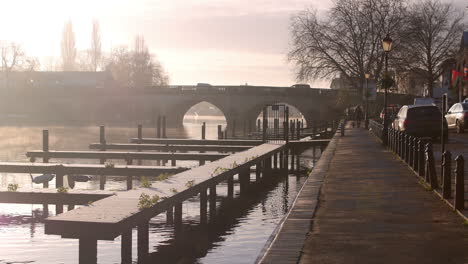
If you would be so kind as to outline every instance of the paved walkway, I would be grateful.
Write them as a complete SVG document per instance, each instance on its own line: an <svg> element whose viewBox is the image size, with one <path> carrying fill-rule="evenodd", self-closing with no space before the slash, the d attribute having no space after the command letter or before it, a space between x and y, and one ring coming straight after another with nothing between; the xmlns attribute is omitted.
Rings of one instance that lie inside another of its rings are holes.
<svg viewBox="0 0 468 264"><path fill-rule="evenodd" d="M414 174L393 154L385 150L373 135L362 129L349 129L346 136L338 139L337 146L326 176L312 228L307 236L299 263L412 263L455 263L464 264L468 263L468 226L464 225L460 217L450 210L448 206L431 192L427 191L419 184Z"/></svg>

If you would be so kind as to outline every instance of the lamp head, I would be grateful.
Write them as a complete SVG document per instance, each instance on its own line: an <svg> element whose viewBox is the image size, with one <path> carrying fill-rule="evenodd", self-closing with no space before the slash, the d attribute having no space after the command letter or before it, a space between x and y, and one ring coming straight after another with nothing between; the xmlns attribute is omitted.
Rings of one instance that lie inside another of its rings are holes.
<svg viewBox="0 0 468 264"><path fill-rule="evenodd" d="M392 40L389 35L388 33L385 38L382 41L382 45L385 52L390 52L392 49Z"/></svg>

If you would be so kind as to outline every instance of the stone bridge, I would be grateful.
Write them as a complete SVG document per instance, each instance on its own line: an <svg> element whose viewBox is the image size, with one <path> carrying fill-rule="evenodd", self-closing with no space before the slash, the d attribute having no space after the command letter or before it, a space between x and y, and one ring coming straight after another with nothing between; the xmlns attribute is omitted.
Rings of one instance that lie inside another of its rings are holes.
<svg viewBox="0 0 468 264"><path fill-rule="evenodd" d="M158 115L166 115L168 126L175 127L182 126L184 116L191 107L201 102L207 102L219 108L223 112L229 128L235 121L239 130L244 126L254 128L256 120L265 105L279 102L285 103L298 109L303 115L307 123L317 120L336 117L347 106L339 105L338 96L352 98L355 100L346 100L355 104L361 100L355 93L349 92L345 94L336 90L303 88L252 86L173 86L171 87L152 87L137 89L92 89L68 90L55 88L51 89L18 89L14 91L2 90L0 96L0 121L13 117L18 120L30 120L64 125L84 123L93 124L119 124L133 125L140 123L153 126Z"/></svg>

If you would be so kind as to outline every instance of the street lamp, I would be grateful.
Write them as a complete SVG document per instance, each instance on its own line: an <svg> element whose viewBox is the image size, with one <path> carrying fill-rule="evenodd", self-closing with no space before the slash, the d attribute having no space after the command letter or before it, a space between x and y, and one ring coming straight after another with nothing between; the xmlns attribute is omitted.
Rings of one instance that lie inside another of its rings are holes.
<svg viewBox="0 0 468 264"><path fill-rule="evenodd" d="M389 87L387 82L383 82L385 83L384 88L384 119L382 135L382 140L384 145L387 145L388 125L387 101L387 91ZM385 38L382 41L383 51L384 49L385 55L385 78L389 78L388 69L388 54L392 49L392 40L389 35L388 33Z"/></svg>
<svg viewBox="0 0 468 264"><path fill-rule="evenodd" d="M366 98L365 111L365 128L368 129L369 122L368 117L368 100L369 94L368 85L368 81L370 77L370 75L369 73L365 73L366 85L366 89L365 94Z"/></svg>

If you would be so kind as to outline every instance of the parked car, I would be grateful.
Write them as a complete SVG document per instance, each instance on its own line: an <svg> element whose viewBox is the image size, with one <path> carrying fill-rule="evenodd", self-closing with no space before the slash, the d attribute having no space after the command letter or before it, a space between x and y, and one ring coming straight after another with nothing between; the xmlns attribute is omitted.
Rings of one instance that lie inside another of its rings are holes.
<svg viewBox="0 0 468 264"><path fill-rule="evenodd" d="M420 137L430 137L434 139L441 137L441 127L442 113L438 107L434 105L404 105L400 110L392 124L393 128L400 131L404 131L410 135ZM447 122L444 118L444 136L447 140L448 136L448 129Z"/></svg>
<svg viewBox="0 0 468 264"><path fill-rule="evenodd" d="M466 103L457 103L452 106L448 111L445 116L449 128L455 128L458 134L459 133L463 133L466 128L468 127L468 102Z"/></svg>

